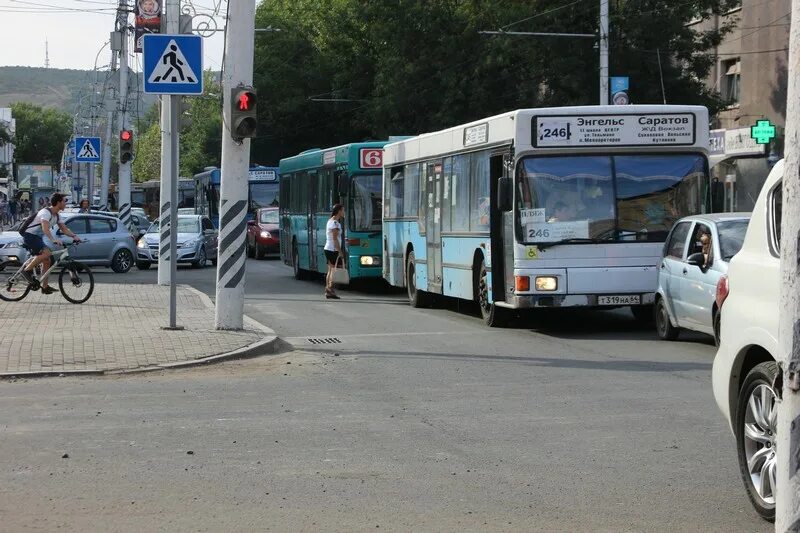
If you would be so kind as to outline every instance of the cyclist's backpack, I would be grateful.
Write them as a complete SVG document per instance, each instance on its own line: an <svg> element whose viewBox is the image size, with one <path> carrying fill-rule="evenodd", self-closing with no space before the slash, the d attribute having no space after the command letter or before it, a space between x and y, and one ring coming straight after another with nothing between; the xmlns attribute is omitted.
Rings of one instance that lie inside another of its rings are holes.
<svg viewBox="0 0 800 533"><path fill-rule="evenodd" d="M23 236L27 230L33 222L39 211L32 210L31 214L23 221L18 230L19 234ZM49 208L47 208L51 213L52 216L52 210ZM55 219L58 221L58 218Z"/></svg>

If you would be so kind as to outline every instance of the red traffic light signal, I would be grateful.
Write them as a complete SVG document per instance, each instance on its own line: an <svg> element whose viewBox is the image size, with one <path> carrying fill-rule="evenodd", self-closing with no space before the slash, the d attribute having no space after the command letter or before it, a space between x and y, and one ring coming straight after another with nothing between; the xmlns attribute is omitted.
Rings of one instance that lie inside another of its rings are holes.
<svg viewBox="0 0 800 533"><path fill-rule="evenodd" d="M122 130L120 133L120 140L125 141L130 141L132 138L132 132L128 130Z"/></svg>
<svg viewBox="0 0 800 533"><path fill-rule="evenodd" d="M133 132L129 130L121 130L119 136L119 159L120 163L129 163L133 158Z"/></svg>
<svg viewBox="0 0 800 533"><path fill-rule="evenodd" d="M232 88L230 106L231 118L231 135L235 140L240 141L246 138L252 138L256 136L257 126L257 94L255 88L250 86Z"/></svg>

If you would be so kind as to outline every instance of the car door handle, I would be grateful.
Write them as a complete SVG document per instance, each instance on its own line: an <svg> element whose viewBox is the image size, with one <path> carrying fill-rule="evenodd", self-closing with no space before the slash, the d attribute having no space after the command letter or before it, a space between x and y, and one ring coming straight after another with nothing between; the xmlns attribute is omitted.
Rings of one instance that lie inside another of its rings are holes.
<svg viewBox="0 0 800 533"><path fill-rule="evenodd" d="M683 274L687 274L688 273L688 269L686 268L683 269Z"/></svg>

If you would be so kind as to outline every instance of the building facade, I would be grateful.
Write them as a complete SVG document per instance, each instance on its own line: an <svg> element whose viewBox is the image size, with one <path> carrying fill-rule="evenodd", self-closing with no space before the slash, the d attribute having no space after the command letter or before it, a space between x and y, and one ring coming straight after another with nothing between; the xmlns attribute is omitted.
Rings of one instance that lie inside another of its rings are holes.
<svg viewBox="0 0 800 533"><path fill-rule="evenodd" d="M771 168L783 155L783 142L787 100L789 34L791 14L791 0L742 0L741 7L694 26L698 32L736 20L736 27L714 51L717 61L705 83L719 92L730 105L712 118L712 160L717 163L713 169L712 194L715 211L750 211ZM768 120L776 126L776 137L767 145L760 145L750 138L750 127L760 120Z"/></svg>

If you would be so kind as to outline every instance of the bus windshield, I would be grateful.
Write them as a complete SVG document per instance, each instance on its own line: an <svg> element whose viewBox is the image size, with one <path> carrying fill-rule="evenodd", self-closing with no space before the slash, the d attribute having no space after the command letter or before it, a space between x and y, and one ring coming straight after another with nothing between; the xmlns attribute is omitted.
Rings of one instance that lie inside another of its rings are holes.
<svg viewBox="0 0 800 533"><path fill-rule="evenodd" d="M353 189L351 215L351 230L360 231L381 230L382 202L382 190L381 175L377 174L356 176L353 180Z"/></svg>
<svg viewBox="0 0 800 533"><path fill-rule="evenodd" d="M279 204L279 182L250 182L249 187L250 211L265 207L277 207Z"/></svg>
<svg viewBox="0 0 800 533"><path fill-rule="evenodd" d="M663 242L674 222L680 218L701 212L703 184L707 182L707 166L704 156L697 154L662 154L658 155L572 156L533 156L523 159L517 172L517 226L521 242L532 244L564 241L605 242L634 241Z"/></svg>

